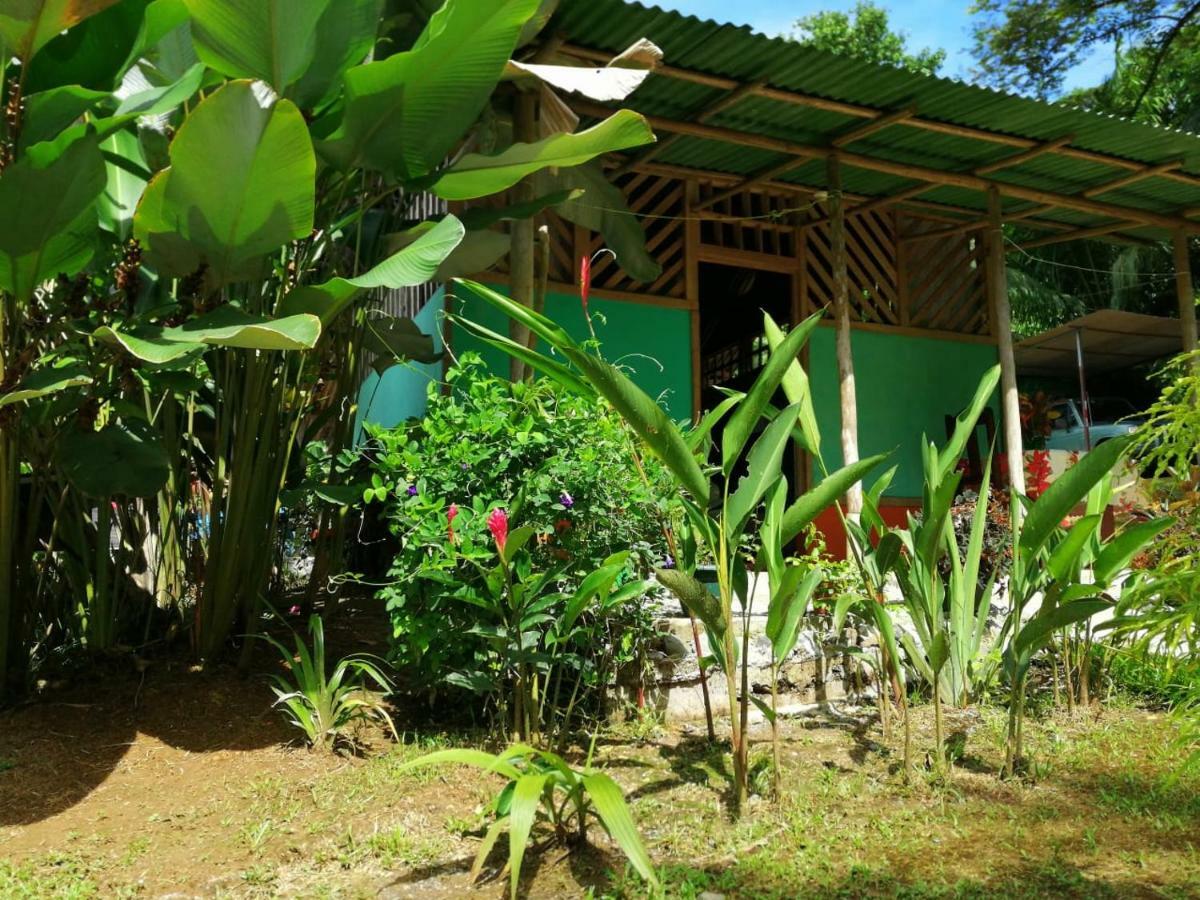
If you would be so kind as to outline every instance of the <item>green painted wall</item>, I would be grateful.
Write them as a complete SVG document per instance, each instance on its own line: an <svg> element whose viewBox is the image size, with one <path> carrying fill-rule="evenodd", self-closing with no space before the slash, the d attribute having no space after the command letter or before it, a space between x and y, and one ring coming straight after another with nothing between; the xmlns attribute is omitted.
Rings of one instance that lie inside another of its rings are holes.
<svg viewBox="0 0 1200 900"><path fill-rule="evenodd" d="M945 441L945 414L955 415L969 403L984 372L996 363L996 348L982 344L856 330L851 332L857 392L860 457L896 450L892 458L899 468L888 495L900 497L920 497L922 485L920 438L922 432L938 443ZM826 465L833 468L841 465L840 416L834 328L819 327L810 340L810 375Z"/></svg>
<svg viewBox="0 0 1200 900"><path fill-rule="evenodd" d="M589 304L596 331L606 360L623 367L638 386L657 399L675 420L692 417L692 371L690 314L685 310L592 297ZM545 312L578 341L589 337L578 296L551 293L547 296ZM503 314L460 287L455 294L454 312L500 333L507 334L508 320ZM505 354L479 342L459 330L451 336L455 354L471 349L479 352L493 371L507 374L509 362Z"/></svg>

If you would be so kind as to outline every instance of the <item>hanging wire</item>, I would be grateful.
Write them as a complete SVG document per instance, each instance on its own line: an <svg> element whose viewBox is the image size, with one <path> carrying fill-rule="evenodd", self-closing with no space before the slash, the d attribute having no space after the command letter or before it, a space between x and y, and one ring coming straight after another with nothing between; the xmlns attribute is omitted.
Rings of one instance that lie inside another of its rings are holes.
<svg viewBox="0 0 1200 900"><path fill-rule="evenodd" d="M1112 272L1111 268L1102 269L1083 266L1054 260L1034 255L1007 236L1003 239L1023 255L1033 261L1041 264L1084 272L1111 276ZM1171 273L1157 272L1130 272L1125 274L1134 277L1144 276L1147 280L1152 279L1173 280L1175 276Z"/></svg>

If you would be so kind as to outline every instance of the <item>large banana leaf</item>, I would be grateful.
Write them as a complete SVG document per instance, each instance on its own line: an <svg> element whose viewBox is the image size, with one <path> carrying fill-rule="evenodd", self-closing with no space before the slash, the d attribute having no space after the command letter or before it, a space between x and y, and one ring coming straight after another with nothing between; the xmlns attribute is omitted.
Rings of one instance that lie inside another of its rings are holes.
<svg viewBox="0 0 1200 900"><path fill-rule="evenodd" d="M297 287L287 294L279 306L281 315L308 313L318 316L326 326L363 291L378 288L394 289L422 284L432 279L445 260L462 241L465 231L460 221L453 216L447 216L414 241L362 275L352 278L335 278L318 285Z"/></svg>
<svg viewBox="0 0 1200 900"><path fill-rule="evenodd" d="M652 143L655 138L646 120L640 115L628 110L621 110L587 130L572 134L557 134L533 143L516 143L496 155L468 154L443 174L432 186L433 192L446 200L466 200L498 193L514 185L524 177L547 167L570 167L583 164L601 155Z"/></svg>
<svg viewBox="0 0 1200 900"><path fill-rule="evenodd" d="M304 74L290 88L287 95L303 109L313 109L334 96L341 88L343 73L352 66L362 63L374 46L383 8L383 0L337 0L327 6L316 27L315 46L312 60Z"/></svg>
<svg viewBox="0 0 1200 900"><path fill-rule="evenodd" d="M118 0L7 0L0 10L0 35L9 53L27 62L34 57L39 50L62 32L114 4Z"/></svg>
<svg viewBox="0 0 1200 900"><path fill-rule="evenodd" d="M69 481L84 494L98 499L115 496L152 497L167 481L170 471L170 459L157 433L143 422L135 420L127 423L112 423L97 431L68 430L57 440L56 459Z"/></svg>
<svg viewBox="0 0 1200 900"><path fill-rule="evenodd" d="M88 111L111 96L108 92L91 90L75 85L65 85L27 96L18 146L22 150L37 143L54 137Z"/></svg>
<svg viewBox="0 0 1200 900"><path fill-rule="evenodd" d="M129 237L137 205L148 182L137 172L149 168L136 134L127 130L118 130L107 137L100 145L105 157L106 187L98 201L98 212L100 225L123 241Z"/></svg>
<svg viewBox="0 0 1200 900"><path fill-rule="evenodd" d="M726 476L731 472L751 435L803 346L820 320L819 316L814 315L793 329L770 354L765 365L747 393L746 397L734 410L725 426L722 436L722 467Z"/></svg>
<svg viewBox="0 0 1200 900"><path fill-rule="evenodd" d="M509 61L504 72L505 78L519 83L540 81L562 91L578 94L600 102L610 102L623 100L641 85L650 74L650 70L624 67L595 67L551 65Z"/></svg>
<svg viewBox="0 0 1200 900"><path fill-rule="evenodd" d="M1030 559L1040 551L1059 524L1102 478L1109 477L1112 470L1133 440L1133 436L1122 436L1102 443L1054 481L1030 508L1022 524L1018 545L1021 554Z"/></svg>
<svg viewBox="0 0 1200 900"><path fill-rule="evenodd" d="M269 102L249 81L233 81L208 96L191 113L170 146L171 167L154 178L144 195L135 218L135 234L148 248L151 260L170 274L190 274L191 253L181 252L180 241L208 266L207 277L212 287L227 283L283 244L306 236L312 231L315 200L315 159L306 124L298 109L290 101Z"/></svg>
<svg viewBox="0 0 1200 900"><path fill-rule="evenodd" d="M162 338L167 341L174 341L192 344L201 343L213 346L262 350L305 350L314 347L321 332L321 322L315 315L303 314L271 320L264 317L253 316L234 306L228 304L177 327L163 329Z"/></svg>
<svg viewBox="0 0 1200 900"><path fill-rule="evenodd" d="M26 375L13 390L0 395L0 408L15 403L35 399L53 394L72 387L90 384L93 380L87 370L82 364L71 362L61 366L39 369Z"/></svg>
<svg viewBox="0 0 1200 900"><path fill-rule="evenodd" d="M95 202L105 187L105 168L94 135L85 133L63 150L43 143L33 147L26 156L6 168L0 181L0 287L23 301L29 298L39 283L58 274L74 275L88 263L94 253L93 240L96 223Z"/></svg>
<svg viewBox="0 0 1200 900"><path fill-rule="evenodd" d="M453 0L433 15L412 50L350 69L345 74L344 114L339 127L318 149L334 165L344 170L360 165L406 182L419 178L439 167L481 113L501 76L525 23L537 10L540 0Z"/></svg>
<svg viewBox="0 0 1200 900"><path fill-rule="evenodd" d="M270 85L279 93L302 76L314 58L318 25L331 0L185 0L190 15L193 41L199 58L211 68L229 77L258 79Z"/></svg>

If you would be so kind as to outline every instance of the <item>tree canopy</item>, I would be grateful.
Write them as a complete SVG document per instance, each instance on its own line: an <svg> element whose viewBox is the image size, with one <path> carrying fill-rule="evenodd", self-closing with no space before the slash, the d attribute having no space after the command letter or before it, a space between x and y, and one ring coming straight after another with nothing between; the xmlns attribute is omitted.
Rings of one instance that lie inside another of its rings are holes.
<svg viewBox="0 0 1200 900"><path fill-rule="evenodd" d="M1112 95L1120 102L1122 115L1138 115L1158 86L1170 82L1177 55L1194 53L1200 33L1200 2L1189 0L1132 0L1118 4L1107 0L977 0L971 11L975 16L973 53L978 62L976 77L997 87L1029 93L1044 99L1061 93L1067 73L1100 47L1115 46L1124 65L1134 67L1136 77L1125 84L1132 89Z"/></svg>
<svg viewBox="0 0 1200 900"><path fill-rule="evenodd" d="M850 13L828 10L815 13L796 20L792 37L798 42L824 50L873 62L892 65L922 74L936 74L945 61L946 53L943 49L923 48L914 52L908 51L908 34L891 29L887 10L867 0L860 0Z"/></svg>

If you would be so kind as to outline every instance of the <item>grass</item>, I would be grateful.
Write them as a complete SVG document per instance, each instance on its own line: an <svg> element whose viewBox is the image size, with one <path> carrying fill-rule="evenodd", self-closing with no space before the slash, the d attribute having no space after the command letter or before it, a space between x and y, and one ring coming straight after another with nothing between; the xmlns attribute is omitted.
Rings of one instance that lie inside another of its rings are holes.
<svg viewBox="0 0 1200 900"><path fill-rule="evenodd" d="M788 720L784 726L784 796L778 805L765 799L770 757L764 731L755 732L753 762L760 787L742 821L727 817L730 766L727 747L708 745L701 733L643 722L600 735L597 759L622 786L671 898L697 898L706 891L741 898L844 897L1200 897L1200 774L1180 769L1173 718L1120 701L1099 714L1076 717L1044 710L1030 722L1027 740L1036 762L1023 782L998 780L1003 718L996 709L948 714L950 732L962 735L958 761L948 780L921 771L910 786L899 775L899 734L886 746L875 724L862 720ZM369 898L380 893L456 898L470 892L466 874L488 819L485 808L500 779L463 768L400 770L404 763L433 749L473 742L471 736L432 734L382 744L365 758L346 758L282 749L277 742L221 754L187 780L165 781L155 771L181 772L205 759L137 738L123 774L46 821L0 833L0 898L75 898L204 894L223 897ZM525 885L531 897L589 896L597 900L643 897L645 890L597 828L589 851L568 856L561 848L529 853ZM931 709L916 709L918 760L932 741ZM497 897L504 886L496 879L480 888L480 896Z"/></svg>

